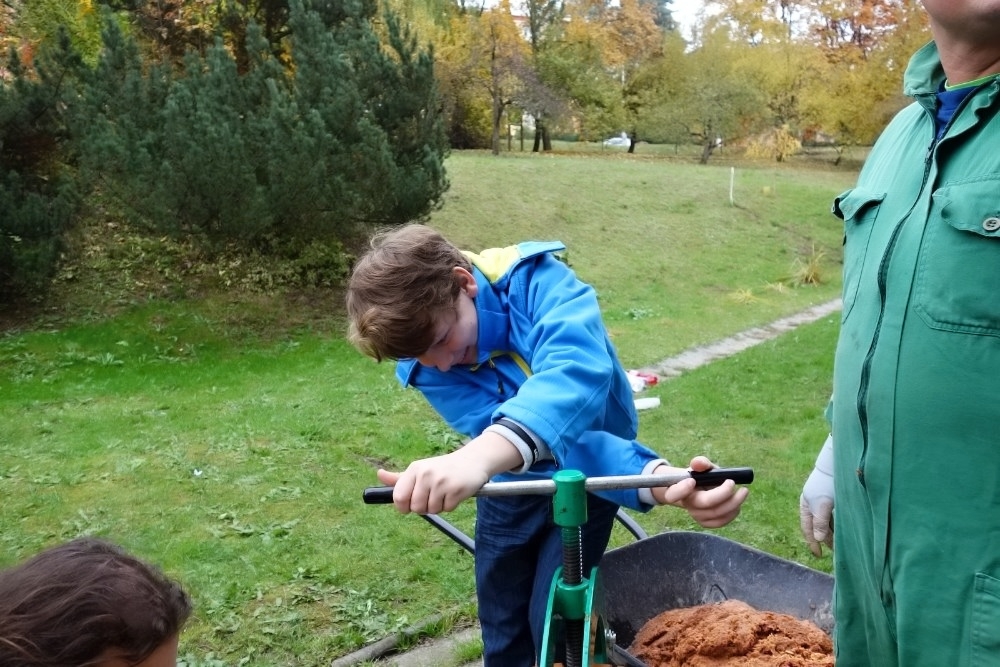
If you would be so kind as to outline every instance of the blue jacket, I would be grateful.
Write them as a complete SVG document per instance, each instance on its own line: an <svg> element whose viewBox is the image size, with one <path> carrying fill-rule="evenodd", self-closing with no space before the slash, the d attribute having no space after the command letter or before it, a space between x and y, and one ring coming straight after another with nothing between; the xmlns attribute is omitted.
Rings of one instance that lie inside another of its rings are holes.
<svg viewBox="0 0 1000 667"><path fill-rule="evenodd" d="M538 460L525 474L503 473L493 480L548 479L559 468L580 470L587 476L643 474L654 461L661 461L657 454L635 440L638 422L630 384L606 331L594 289L577 278L571 269L552 254L566 247L556 242L530 242L469 255L479 289L475 301L478 319L478 363L454 367L445 372L410 359L399 360L396 373L403 385L418 388L437 412L458 432L473 438L503 416L527 428L548 446L552 460ZM651 507L640 501L636 489L600 493L614 502L643 511Z"/></svg>

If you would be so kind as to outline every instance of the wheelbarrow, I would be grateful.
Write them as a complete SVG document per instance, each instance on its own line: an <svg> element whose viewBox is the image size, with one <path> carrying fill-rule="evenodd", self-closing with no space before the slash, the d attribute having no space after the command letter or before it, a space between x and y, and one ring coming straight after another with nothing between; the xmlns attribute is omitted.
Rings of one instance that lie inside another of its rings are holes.
<svg viewBox="0 0 1000 667"><path fill-rule="evenodd" d="M728 478L744 484L752 481L753 471L744 467L667 477L646 475L587 479L577 471L560 471L551 481L488 483L476 495L552 494L554 519L564 532L564 565L554 577L540 665L553 665L555 636L566 634L566 666L607 664L641 667L647 666L625 650L645 623L664 611L736 598L758 609L784 613L813 622L829 633L833 629L831 576L718 536L694 531L669 532L651 537L621 509L616 518L637 539L635 543L608 551L589 579L571 566L577 559L572 542L586 516L584 491L666 486L694 476L702 487L716 486ZM423 515L426 520L473 554L474 541L438 515ZM371 487L362 494L366 503L391 503L392 487Z"/></svg>

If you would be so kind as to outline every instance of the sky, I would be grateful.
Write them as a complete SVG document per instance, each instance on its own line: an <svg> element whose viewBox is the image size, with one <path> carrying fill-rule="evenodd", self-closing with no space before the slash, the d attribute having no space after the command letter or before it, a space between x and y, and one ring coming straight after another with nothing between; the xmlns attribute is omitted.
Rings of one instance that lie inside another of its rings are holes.
<svg viewBox="0 0 1000 667"><path fill-rule="evenodd" d="M671 7L672 15L674 19L680 26L680 32L686 38L690 38L690 30L696 18L697 12L702 8L704 4L703 0L673 0Z"/></svg>

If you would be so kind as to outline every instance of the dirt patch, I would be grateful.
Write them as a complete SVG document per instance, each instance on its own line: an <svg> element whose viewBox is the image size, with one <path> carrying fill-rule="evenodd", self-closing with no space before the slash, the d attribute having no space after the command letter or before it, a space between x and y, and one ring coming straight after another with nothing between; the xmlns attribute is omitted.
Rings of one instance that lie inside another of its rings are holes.
<svg viewBox="0 0 1000 667"><path fill-rule="evenodd" d="M832 642L829 636L813 623L800 620L792 616L768 611L759 611L740 601L730 600L724 602L666 611L647 622L637 634L629 652L651 667L834 667Z"/></svg>

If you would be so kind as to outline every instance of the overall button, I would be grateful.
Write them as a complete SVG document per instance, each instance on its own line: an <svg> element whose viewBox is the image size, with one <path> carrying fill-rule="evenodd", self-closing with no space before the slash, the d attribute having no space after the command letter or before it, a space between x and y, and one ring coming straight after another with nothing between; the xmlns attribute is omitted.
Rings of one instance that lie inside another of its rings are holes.
<svg viewBox="0 0 1000 667"><path fill-rule="evenodd" d="M1000 217L989 217L984 220L982 224L983 229L988 232L992 232L997 231L1000 227Z"/></svg>

